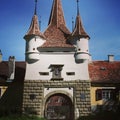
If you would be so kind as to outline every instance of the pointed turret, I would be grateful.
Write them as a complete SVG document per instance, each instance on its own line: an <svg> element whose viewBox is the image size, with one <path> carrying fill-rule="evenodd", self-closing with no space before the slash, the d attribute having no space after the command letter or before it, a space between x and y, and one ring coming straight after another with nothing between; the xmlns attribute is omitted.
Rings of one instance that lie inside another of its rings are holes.
<svg viewBox="0 0 120 120"><path fill-rule="evenodd" d="M51 15L50 16L48 25L55 25L57 28L61 26L59 25L63 25L66 26L66 25L65 21L62 7L61 0L54 0L53 3L52 10L51 11Z"/></svg>
<svg viewBox="0 0 120 120"><path fill-rule="evenodd" d="M66 47L72 47L71 45L67 43L67 36L70 35L70 32L66 26L65 19L64 20L64 15L62 7L61 0L53 0L53 3L51 12L49 20L48 27L45 31L44 34L47 39L46 43L41 47L60 47L58 48L63 47L61 48Z"/></svg>
<svg viewBox="0 0 120 120"><path fill-rule="evenodd" d="M82 23L79 10L79 0L77 0L77 13L76 20L75 27L72 34L73 37L77 36L80 37L85 37L90 38L88 34L86 33L82 24Z"/></svg>
<svg viewBox="0 0 120 120"><path fill-rule="evenodd" d="M76 61L78 62L82 60L88 60L89 58L89 52L88 39L90 39L89 35L86 33L82 24L82 23L79 10L79 0L77 0L77 13L75 27L71 35L70 42L76 47L75 56Z"/></svg>
<svg viewBox="0 0 120 120"><path fill-rule="evenodd" d="M35 8L33 17L31 23L30 27L27 33L24 37L24 38L26 41L26 61L29 62L35 62L39 60L40 54L38 50L38 48L41 44L42 46L45 41L45 37L40 31L38 19L37 14L37 0L35 0Z"/></svg>
<svg viewBox="0 0 120 120"><path fill-rule="evenodd" d="M34 36L40 36L40 37L45 39L45 37L40 31L38 18L37 13L37 0L35 0L35 7L34 14L32 19L31 24L28 31L24 37L25 39L29 39L29 37Z"/></svg>

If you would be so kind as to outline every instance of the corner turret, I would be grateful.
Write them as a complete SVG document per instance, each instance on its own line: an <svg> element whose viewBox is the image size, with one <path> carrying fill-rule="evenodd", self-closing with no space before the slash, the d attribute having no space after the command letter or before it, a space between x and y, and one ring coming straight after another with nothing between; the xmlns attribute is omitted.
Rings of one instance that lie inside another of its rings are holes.
<svg viewBox="0 0 120 120"><path fill-rule="evenodd" d="M82 23L79 11L79 0L77 0L77 13L75 27L71 35L70 42L76 47L75 52L75 58L76 62L85 61L83 60L88 60L89 58L89 48L88 41L90 38L88 34L86 33L82 24Z"/></svg>
<svg viewBox="0 0 120 120"><path fill-rule="evenodd" d="M38 19L36 8L37 8L37 0L35 2L35 9L33 17L31 23L30 27L27 33L24 37L24 38L26 41L26 61L29 62L35 62L39 60L40 59L40 55L38 54L40 54L38 50L38 47L42 45L43 45L43 44L45 41L45 37L40 31Z"/></svg>

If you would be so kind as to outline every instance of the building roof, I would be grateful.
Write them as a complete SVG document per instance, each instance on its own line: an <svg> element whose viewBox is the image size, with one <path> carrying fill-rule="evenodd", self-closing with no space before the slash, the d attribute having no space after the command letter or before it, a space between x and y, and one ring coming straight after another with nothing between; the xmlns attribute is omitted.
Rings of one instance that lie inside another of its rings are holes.
<svg viewBox="0 0 120 120"><path fill-rule="evenodd" d="M24 37L26 39L27 39L32 36L40 36L40 37L45 39L45 37L40 31L39 26L38 19L37 15L34 15L32 19L31 24L28 31Z"/></svg>
<svg viewBox="0 0 120 120"><path fill-rule="evenodd" d="M90 63L89 64L89 72L90 78L92 83L120 83L120 61L109 62L107 61L94 61ZM15 64L15 80L18 81L24 81L25 71L26 67L26 63L25 62L21 62L17 61ZM5 82L7 80L8 74L8 62L6 61L4 61L0 63L0 83L3 82Z"/></svg>
<svg viewBox="0 0 120 120"><path fill-rule="evenodd" d="M82 22L80 16L81 15L77 15L76 20L75 27L72 33L72 36L75 37L75 36L82 37L86 37L90 38L88 34L86 33L82 24Z"/></svg>
<svg viewBox="0 0 120 120"><path fill-rule="evenodd" d="M65 18L64 20L64 15L61 3L61 0L53 0L53 3L51 13L49 20L48 27L45 31L44 34L47 39L45 43L42 47L74 47L68 43L67 42L67 37L71 34L67 27L66 28Z"/></svg>
<svg viewBox="0 0 120 120"><path fill-rule="evenodd" d="M115 61L114 62L102 61L94 61L90 63L89 66L89 72L92 83L120 83L120 60L119 62Z"/></svg>
<svg viewBox="0 0 120 120"><path fill-rule="evenodd" d="M34 14L32 18L31 24L28 30L28 31L24 37L26 40L30 38L28 37L35 36L39 36L44 39L45 39L45 37L40 31L38 19L37 12L37 0L35 2L35 7Z"/></svg>
<svg viewBox="0 0 120 120"><path fill-rule="evenodd" d="M80 37L85 37L90 38L88 34L85 32L82 22L80 15L79 8L79 0L77 0L77 14L76 18L75 27L71 35L73 37L77 37L75 36Z"/></svg>

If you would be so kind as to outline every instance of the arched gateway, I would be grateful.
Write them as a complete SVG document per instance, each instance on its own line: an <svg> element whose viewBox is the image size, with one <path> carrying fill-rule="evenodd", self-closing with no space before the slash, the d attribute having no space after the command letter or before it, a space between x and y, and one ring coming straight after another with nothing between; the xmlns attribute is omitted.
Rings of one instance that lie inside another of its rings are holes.
<svg viewBox="0 0 120 120"><path fill-rule="evenodd" d="M68 96L64 94L58 93L59 94L54 94L47 98L45 105L45 113L44 111L45 118L47 118L49 120L73 120L74 118L74 109L72 101Z"/></svg>

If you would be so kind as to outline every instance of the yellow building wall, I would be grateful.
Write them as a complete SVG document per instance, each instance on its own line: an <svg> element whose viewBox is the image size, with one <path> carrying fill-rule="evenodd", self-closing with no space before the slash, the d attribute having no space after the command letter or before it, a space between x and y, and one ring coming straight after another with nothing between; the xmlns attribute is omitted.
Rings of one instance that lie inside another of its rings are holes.
<svg viewBox="0 0 120 120"><path fill-rule="evenodd" d="M103 100L100 100L96 101L96 90L98 89L102 89L102 87L91 87L91 106L98 105L102 105L103 104Z"/></svg>
<svg viewBox="0 0 120 120"><path fill-rule="evenodd" d="M99 89L109 89L107 90L112 89L113 89L114 91L115 87L92 87L91 85L91 106L98 105L103 105L104 104L104 100L103 99L99 100L96 101L96 91Z"/></svg>
<svg viewBox="0 0 120 120"><path fill-rule="evenodd" d="M7 90L7 86L0 86L1 91L1 95L0 96L2 96L5 92Z"/></svg>

